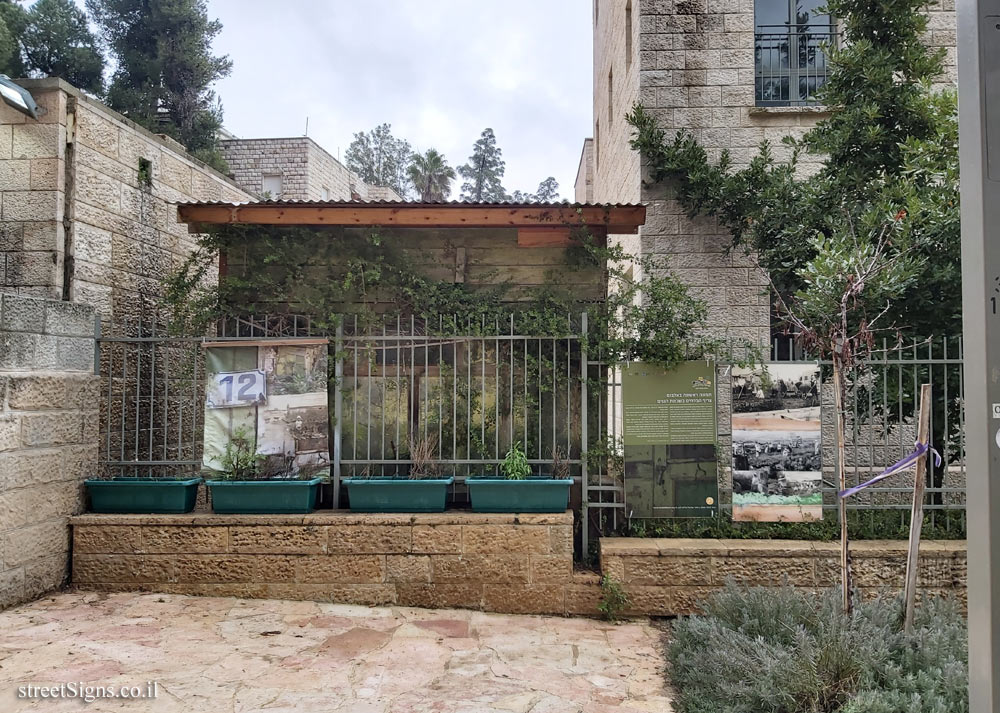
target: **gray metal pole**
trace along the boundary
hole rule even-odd
[[[333,493],[333,508],[338,509],[340,505],[341,472],[342,450],[342,430],[343,417],[342,396],[343,374],[343,316],[336,326],[335,353],[335,381],[334,414],[333,453],[331,477]]]
[[[970,709],[975,713],[1000,711],[1000,512],[1000,0],[959,0],[957,4],[959,84],[963,308],[967,468]]]

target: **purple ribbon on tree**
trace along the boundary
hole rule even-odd
[[[927,444],[916,442],[914,451],[890,466],[874,477],[867,481],[861,484],[839,492],[838,493],[839,498],[846,498],[890,476],[908,468],[929,451],[933,454],[935,462],[935,467],[941,466],[941,458],[938,452]]]

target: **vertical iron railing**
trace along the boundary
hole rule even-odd
[[[826,48],[836,44],[838,37],[834,25],[826,24],[799,25],[790,27],[786,25],[758,25],[755,34],[755,101],[757,106],[801,106],[815,103],[815,94],[826,81],[830,70]]]

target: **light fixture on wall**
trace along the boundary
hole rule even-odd
[[[15,83],[6,74],[0,74],[0,95],[5,103],[21,113],[31,117],[38,120],[39,112],[39,108],[30,93],[25,89]]]

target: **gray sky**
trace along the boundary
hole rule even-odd
[[[300,0],[209,0],[209,15],[220,19],[224,27],[215,44],[216,51],[231,56],[234,72],[216,86],[224,104],[226,128],[242,138],[302,135],[309,116],[309,135],[332,154],[342,156],[355,132],[389,121],[396,136],[407,139],[419,151],[433,146],[444,153],[454,168],[466,161],[483,127],[493,127],[506,164],[505,188],[531,191],[549,174],[559,180],[561,197],[570,197],[583,139],[590,135],[592,120],[592,76],[591,3],[587,0]],[[458,196],[458,181],[451,195]]]

